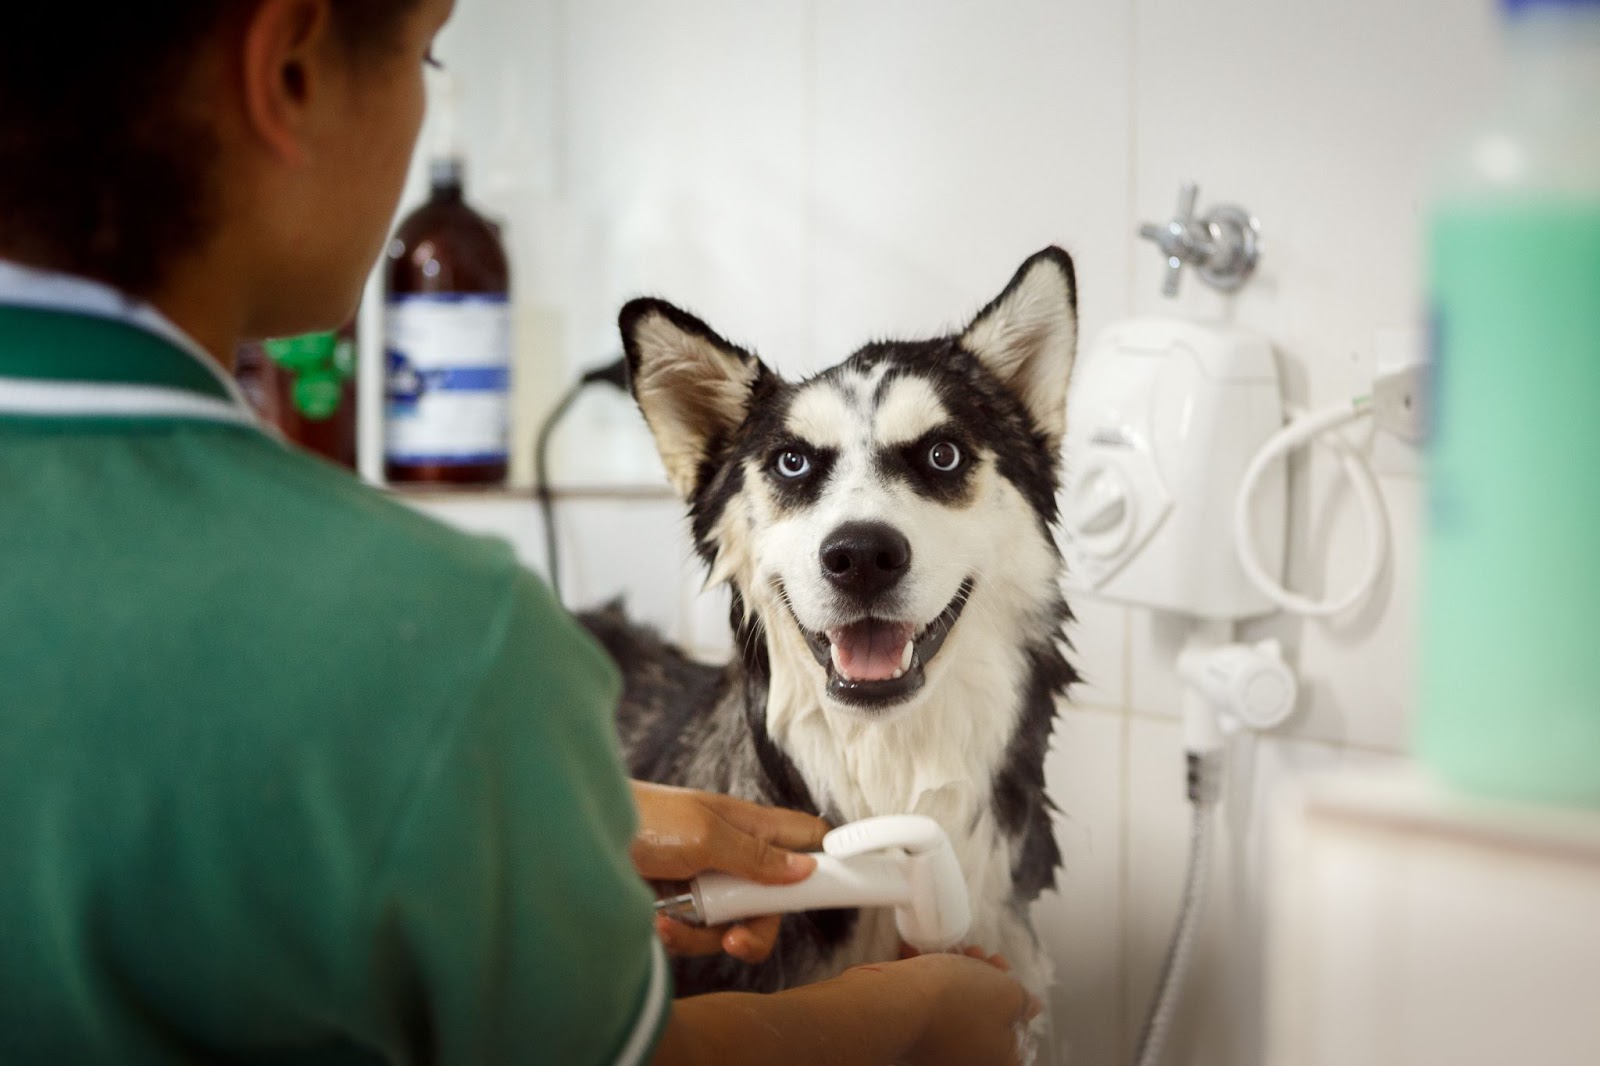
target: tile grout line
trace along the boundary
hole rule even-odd
[[[1114,1030],[1111,1043],[1118,1063],[1130,1061],[1133,1052],[1129,1037],[1130,1007],[1128,991],[1131,938],[1128,931],[1131,914],[1131,773],[1132,713],[1123,713],[1120,725],[1121,744],[1118,788],[1120,845],[1118,850],[1116,951],[1118,960],[1114,992]],[[1128,112],[1127,180],[1124,225],[1129,230],[1136,224],[1138,173],[1138,37],[1140,0],[1131,0],[1127,8],[1127,100]],[[1122,698],[1129,712],[1133,702],[1132,678],[1133,608],[1124,608],[1122,626]],[[1128,312],[1132,314],[1137,275],[1135,256],[1130,250],[1126,263],[1127,290],[1125,297]]]
[[[1126,713],[1126,708],[1115,704],[1099,702],[1083,702],[1069,701],[1062,706],[1062,710],[1070,712],[1079,712],[1093,715],[1119,717]]]
[[[805,35],[803,122],[805,188],[804,193],[805,271],[802,297],[805,307],[803,352],[808,364],[814,365],[817,359],[816,344],[818,308],[817,303],[817,285],[818,243],[817,224],[818,212],[817,159],[819,77],[818,73],[820,21],[817,8],[818,0],[806,0],[804,5]]]
[[[1322,737],[1297,735],[1284,732],[1268,732],[1261,735],[1262,739],[1273,739],[1313,745],[1335,751],[1403,758],[1412,758],[1414,753],[1407,749],[1387,747],[1372,743],[1346,740],[1332,740]],[[1103,706],[1096,708],[1074,708],[1106,711],[1115,710],[1131,718],[1154,723],[1164,723],[1178,729],[1182,729],[1182,717],[1177,714],[1166,714],[1138,709],[1131,706],[1115,709]]]
[[[1138,112],[1138,37],[1140,0],[1131,0],[1128,6],[1128,80],[1127,84],[1128,104],[1127,193],[1124,242],[1128,241],[1138,225],[1138,135],[1139,131]],[[1137,305],[1136,292],[1138,270],[1136,264],[1137,248],[1129,252],[1126,264],[1127,312],[1131,315]]]
[[[1121,684],[1121,696],[1124,707],[1131,709],[1133,705],[1132,678],[1133,608],[1123,607],[1122,611]]]
[[[1410,759],[1414,758],[1414,753],[1406,749],[1387,748],[1375,745],[1352,741],[1340,742],[1334,742],[1315,740],[1307,740],[1308,743],[1317,743],[1346,752]]]
[[[1115,1029],[1112,1035],[1118,1062],[1128,1062],[1131,1052],[1128,1042],[1129,1009],[1128,990],[1130,944],[1129,925],[1131,907],[1130,903],[1131,800],[1131,734],[1132,716],[1124,714],[1120,726],[1119,775],[1118,781],[1120,846],[1118,852],[1116,900],[1118,908],[1116,942],[1118,964],[1115,975],[1114,1002]]]

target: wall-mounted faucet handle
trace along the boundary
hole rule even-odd
[[[1177,296],[1183,264],[1196,260],[1203,252],[1196,247],[1193,233],[1194,223],[1193,215],[1199,188],[1194,182],[1187,182],[1181,187],[1176,214],[1172,220],[1163,225],[1145,223],[1140,228],[1140,236],[1154,242],[1166,257],[1167,265],[1163,285],[1163,294],[1169,298]]]
[[[1139,236],[1155,243],[1168,261],[1162,291],[1167,298],[1177,296],[1183,267],[1187,264],[1195,268],[1203,280],[1219,290],[1231,292],[1242,286],[1252,273],[1259,258],[1259,222],[1237,205],[1219,205],[1197,220],[1194,215],[1199,187],[1193,182],[1185,182],[1180,190],[1176,216],[1165,224],[1144,223],[1139,230]]]

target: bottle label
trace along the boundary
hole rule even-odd
[[[428,294],[391,296],[386,311],[386,460],[400,464],[460,465],[505,462],[508,454],[511,335],[509,305],[504,294]]]

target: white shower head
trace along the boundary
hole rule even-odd
[[[935,820],[921,815],[891,815],[862,820],[834,829],[823,840],[823,852],[815,854],[817,869],[805,880],[789,885],[765,885],[714,871],[696,878],[685,895],[658,904],[658,908],[680,919],[715,926],[753,916],[830,908],[894,906],[899,934],[910,946],[921,952],[943,951],[959,946],[971,927],[971,910],[965,879],[945,831]]]

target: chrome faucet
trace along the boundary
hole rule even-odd
[[[1181,273],[1185,264],[1193,267],[1204,281],[1220,291],[1231,292],[1241,287],[1254,271],[1260,254],[1260,223],[1240,206],[1229,204],[1217,205],[1199,219],[1193,217],[1199,188],[1192,182],[1186,182],[1181,188],[1176,216],[1164,225],[1145,223],[1140,227],[1139,236],[1154,242],[1166,257],[1167,268],[1162,291],[1167,298],[1177,296]]]

